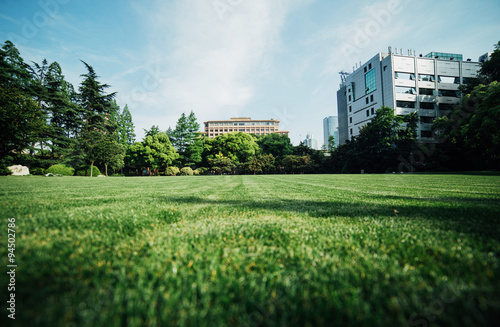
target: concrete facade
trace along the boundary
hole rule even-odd
[[[434,54],[444,54],[435,52],[425,56],[406,55],[391,53],[379,53],[346,77],[337,92],[337,101],[339,117],[339,136],[341,144],[358,135],[361,127],[373,119],[377,110],[382,106],[387,106],[393,108],[396,115],[405,115],[416,111],[421,119],[419,126],[418,137],[426,141],[432,141],[431,128],[432,123],[436,118],[446,115],[452,109],[453,105],[460,103],[462,97],[458,91],[460,85],[466,82],[467,78],[476,78],[481,65],[477,62],[455,60],[463,56],[456,54],[447,54],[449,59],[439,59],[444,56],[430,57]]]
[[[204,134],[210,138],[214,138],[223,134],[235,132],[240,132],[248,134],[263,135],[274,133],[281,135],[289,135],[289,131],[279,131],[279,125],[280,121],[274,119],[266,120],[254,120],[245,117],[243,118],[230,118],[230,120],[217,120],[204,122]]]

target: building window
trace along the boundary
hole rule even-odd
[[[432,132],[430,131],[421,131],[421,137],[424,138],[432,138]]]
[[[352,117],[349,117],[349,123],[353,124],[352,123]]]
[[[420,81],[435,82],[435,76],[433,75],[419,74],[418,76],[418,80]]]
[[[374,115],[374,108],[371,108],[371,114]]]
[[[434,94],[434,89],[419,88],[419,94],[422,95],[428,95],[433,96]]]
[[[420,106],[421,109],[434,110],[434,104],[432,103],[426,102],[422,102],[421,101]]]
[[[372,65],[373,64],[369,63],[368,68],[370,71],[372,69]]]
[[[353,112],[352,111],[352,106],[349,106],[349,113]]]
[[[396,86],[395,89],[396,93],[403,94],[416,94],[416,89],[414,88],[408,87]]]
[[[387,67],[387,66],[386,64],[383,68],[383,71],[386,71]]]
[[[351,101],[351,95],[348,96],[348,101]]]
[[[438,82],[441,83],[456,84],[460,84],[460,79],[459,77],[443,76],[439,75],[441,76],[438,76]]]
[[[420,116],[420,121],[425,124],[432,124],[434,120],[434,117],[428,117],[422,116],[421,118]]]
[[[369,102],[369,97],[368,97],[364,100],[366,100],[366,104],[370,103]]]
[[[411,73],[409,73],[395,72],[395,79],[411,80],[415,80],[415,74]]]
[[[396,101],[396,106],[402,108],[415,108],[415,102],[405,101]]]
[[[370,111],[368,110],[366,110],[366,116],[369,117],[370,115]]]
[[[448,97],[460,97],[460,92],[455,90],[438,90],[438,94],[439,96]]]
[[[370,101],[373,102],[374,100],[374,98],[373,93],[370,97]]]
[[[368,94],[376,90],[376,79],[375,70],[372,70],[366,74],[365,75],[365,87],[366,93],[364,94]]]
[[[350,135],[354,134],[353,133],[352,127],[350,130]]]
[[[367,67],[365,65],[364,70],[365,74],[367,71]]]

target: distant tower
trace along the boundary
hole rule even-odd
[[[308,132],[305,141],[304,139],[304,144],[310,148],[315,150],[319,149],[317,147],[317,140],[315,139],[314,138],[311,132]]]
[[[338,117],[336,116],[328,116],[323,119],[323,123],[324,143],[325,147],[328,147],[328,141],[329,137],[333,135],[334,137],[335,142],[335,146],[336,148],[339,144],[339,132]]]

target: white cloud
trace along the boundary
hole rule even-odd
[[[288,11],[296,1],[290,0],[277,2],[264,0],[231,0],[209,1],[183,0],[172,3],[159,2],[147,15],[152,30],[148,61],[158,62],[165,77],[155,90],[151,90],[151,98],[147,99],[147,105],[178,113],[193,110],[202,119],[224,118],[230,115],[238,114],[239,110],[251,101],[255,94],[254,84],[257,77],[265,74],[267,58],[279,47],[279,34]]]
[[[350,69],[355,63],[360,61],[364,62],[377,53],[383,51],[382,45],[389,46],[392,41],[397,39],[404,35],[411,35],[411,25],[408,21],[408,17],[402,17],[401,13],[408,3],[402,0],[385,0],[376,2],[361,8],[349,23],[342,22],[342,24],[325,29],[315,35],[312,42],[330,42],[335,45],[331,48],[326,67],[323,73],[328,75],[337,74],[340,69]]]

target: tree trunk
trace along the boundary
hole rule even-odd
[[[105,164],[105,173],[106,177],[108,177],[107,166],[109,165]]]
[[[91,161],[91,173],[90,177],[93,177],[93,165],[94,161]]]

